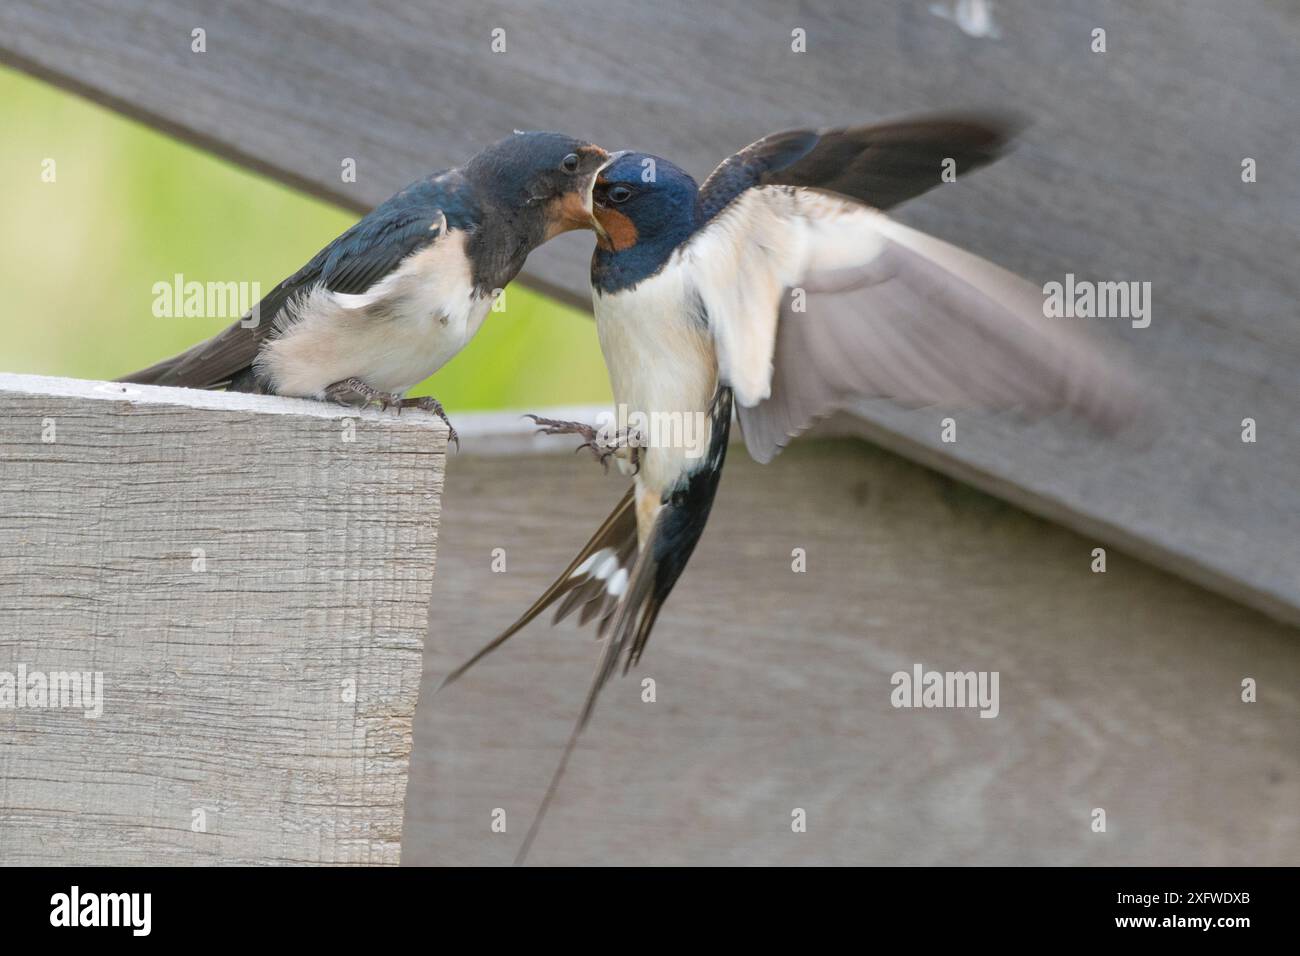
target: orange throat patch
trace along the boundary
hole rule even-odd
[[[586,207],[584,195],[575,191],[564,194],[550,204],[546,236],[548,240],[562,233],[577,229],[592,228],[592,219]]]
[[[593,209],[595,217],[604,231],[604,235],[598,234],[597,243],[604,249],[616,251],[628,248],[636,244],[638,237],[636,227],[626,215],[611,209],[597,206]]]

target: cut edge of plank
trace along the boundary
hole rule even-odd
[[[16,393],[88,400],[124,402],[135,405],[164,405],[216,411],[243,411],[264,414],[334,419],[359,418],[367,421],[392,423],[440,432],[445,441],[448,427],[435,415],[413,408],[400,414],[373,408],[358,408],[330,402],[270,395],[146,385],[22,374],[0,373],[0,393]]]

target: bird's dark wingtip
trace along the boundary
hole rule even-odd
[[[973,108],[921,114],[904,117],[894,123],[885,123],[880,126],[890,130],[891,137],[909,137],[912,131],[925,130],[921,138],[936,138],[947,144],[964,146],[985,156],[985,161],[991,162],[1006,153],[1032,124],[1027,114],[1008,108]]]
[[[1009,109],[971,111],[967,118],[967,122],[985,131],[989,139],[989,147],[997,153],[1008,151],[1033,124],[1028,114]]]

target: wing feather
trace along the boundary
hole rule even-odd
[[[1134,415],[1142,394],[1125,365],[1103,345],[1064,320],[1044,316],[1040,289],[996,265],[893,220],[878,211],[809,190],[759,186],[735,200],[683,250],[717,346],[721,379],[734,388],[745,443],[756,460],[766,461],[819,418],[871,398],[887,398],[909,407],[938,405],[953,409],[1014,409],[1033,416],[1065,410],[1105,429],[1117,428]]]
[[[746,191],[758,186],[779,185],[824,190],[885,211],[942,183],[946,170],[961,176],[998,159],[1023,125],[1015,116],[985,112],[916,115],[864,126],[821,130],[799,129],[775,133],[760,139],[722,162],[702,185],[697,202],[698,221],[708,222]]]
[[[417,183],[380,205],[324,248],[297,272],[277,285],[256,307],[257,322],[251,322],[251,312],[211,338],[178,355],[119,379],[124,382],[198,388],[224,388],[252,366],[265,342],[283,329],[276,319],[293,299],[322,285],[332,293],[363,294],[398,268],[406,257],[427,247],[447,232],[447,218],[436,201],[441,180],[436,177],[424,183]]]

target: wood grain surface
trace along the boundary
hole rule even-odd
[[[418,412],[394,416],[299,400],[0,375],[0,674],[101,673],[102,714],[87,718],[85,708],[0,708],[0,864],[397,863],[414,712],[433,574],[446,436],[442,422]]]
[[[609,683],[530,856],[534,864],[1126,864],[1243,865],[1300,863],[1300,642],[1296,631],[1139,561],[1106,541],[1082,537],[863,442],[847,441],[802,444],[764,468],[732,450],[709,527],[681,583],[670,597],[639,668]],[[513,620],[566,564],[622,493],[622,481],[573,456],[477,457],[465,453],[450,462],[404,833],[404,864],[509,864],[530,822],[581,705],[599,650],[589,631],[538,621],[448,689],[431,695],[441,677]],[[999,671],[1000,714],[984,720],[973,710],[893,708],[891,676],[919,664],[929,671]],[[1107,572],[1091,572],[1095,547],[1107,547]],[[1257,681],[1258,702],[1242,702],[1242,679]],[[807,833],[791,832],[793,809],[807,812]],[[806,573],[791,571],[794,548],[807,550]],[[645,678],[655,679],[656,702],[642,702]],[[1090,828],[1097,808],[1107,812],[1104,834]],[[491,830],[496,809],[505,810],[506,833]],[[497,547],[504,550],[505,572],[492,571]]]

